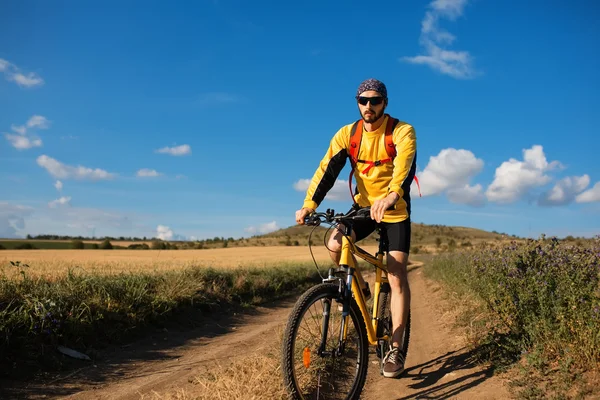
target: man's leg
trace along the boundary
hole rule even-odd
[[[407,273],[408,254],[400,251],[390,251],[387,259],[388,271],[388,278],[391,289],[391,309],[393,328],[392,345],[398,347],[402,347],[402,334],[406,325],[411,297]]]
[[[391,299],[390,304],[392,319],[392,348],[386,356],[383,374],[387,377],[398,377],[404,370],[404,365],[405,361],[399,351],[403,344],[402,336],[407,322],[408,314],[410,308],[411,296],[407,272],[407,267],[409,254],[411,230],[410,220],[406,220],[401,222],[386,224],[386,232],[388,237],[389,247],[387,260],[388,274],[388,279],[391,289]]]

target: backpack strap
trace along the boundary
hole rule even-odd
[[[354,172],[354,168],[356,167],[358,160],[358,154],[361,142],[363,129],[363,120],[361,119],[354,123],[351,129],[350,137],[350,141],[348,151],[349,156],[351,164],[351,168],[349,177],[348,181],[351,198],[353,199],[354,205],[358,205],[357,204],[354,199],[354,196],[352,190],[352,179]]]

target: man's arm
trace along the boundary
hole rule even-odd
[[[393,192],[397,194],[399,200],[404,194],[402,187],[406,180],[409,176],[416,153],[416,134],[414,128],[410,125],[404,124],[394,132],[394,142],[396,146],[397,155],[394,160],[394,167],[392,179],[389,186],[388,191],[389,194]]]
[[[375,201],[371,208],[371,218],[380,223],[387,209],[396,204],[404,194],[402,186],[405,181],[409,176],[416,152],[416,135],[413,127],[407,124],[401,126],[396,128],[393,135],[393,140],[396,146],[397,154],[394,160],[394,166],[392,179],[388,188],[388,192],[386,197]]]
[[[333,186],[339,174],[344,167],[348,156],[346,147],[349,139],[349,130],[345,126],[335,134],[330,143],[329,147],[316,170],[310,182],[302,208],[316,210],[325,197],[328,192]]]

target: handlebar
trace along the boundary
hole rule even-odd
[[[349,220],[370,220],[370,207],[365,207],[358,209],[354,208],[346,214],[341,213],[335,214],[334,209],[328,209],[323,213],[313,213],[309,215],[304,218],[304,222],[306,225],[317,226],[324,222],[330,223],[335,222],[341,222]]]

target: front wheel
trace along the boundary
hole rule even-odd
[[[359,308],[355,300],[351,299],[346,328],[346,339],[340,347],[340,337],[342,317],[342,300],[337,285],[324,283],[311,288],[300,297],[291,313],[283,335],[282,358],[282,370],[285,386],[292,399],[338,399],[343,400],[358,399],[365,382],[368,366],[368,341],[365,324]],[[323,342],[325,348],[320,348]]]

